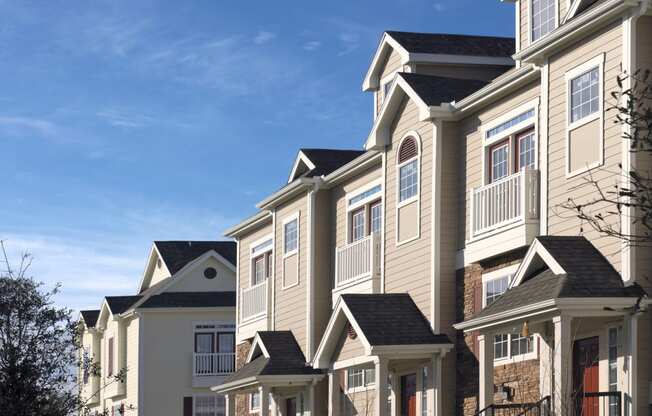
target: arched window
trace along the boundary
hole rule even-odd
[[[398,152],[398,158],[399,188],[398,193],[399,199],[399,203],[410,200],[418,196],[419,186],[419,165],[418,161],[419,149],[417,139],[411,136],[407,136],[401,143]]]

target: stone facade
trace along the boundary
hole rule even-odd
[[[481,310],[483,293],[482,280],[483,274],[519,263],[525,254],[525,249],[515,251],[503,256],[480,263],[471,265],[457,271],[456,284],[457,322],[461,322],[469,319]],[[456,403],[456,411],[458,415],[473,415],[478,411],[479,367],[478,359],[479,347],[477,339],[478,333],[474,332],[465,334],[459,330],[456,339],[456,366],[457,370]],[[495,367],[494,382],[496,386],[506,386],[513,390],[512,402],[530,402],[539,397],[539,360],[530,360],[522,362]],[[500,396],[496,394],[495,403],[504,402]]]
[[[236,369],[238,370],[244,366],[246,359],[251,347],[251,341],[244,341],[236,346]],[[248,405],[247,401],[248,395],[238,394],[235,399],[236,409],[236,416],[249,416]]]

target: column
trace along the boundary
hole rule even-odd
[[[261,398],[260,403],[260,416],[269,416],[269,409],[270,405],[269,398],[269,388],[265,386],[261,386],[259,389]]]
[[[428,415],[437,416],[443,416],[442,405],[442,358],[441,354],[434,354],[430,361],[430,367],[428,372],[427,391]]]
[[[572,344],[571,325],[572,319],[568,316],[561,315],[553,318],[554,334],[553,367],[553,402],[552,406],[555,415],[560,416],[570,414],[574,406],[572,395]]]
[[[494,376],[493,372],[494,368],[494,349],[493,334],[483,334],[478,335],[479,351],[479,404],[478,402],[479,411],[493,404],[494,394]]]
[[[541,340],[540,345],[540,358],[539,362],[540,372],[540,394],[541,398],[553,395],[553,357],[552,353],[555,345],[552,342],[551,336],[547,333],[548,331],[544,329],[539,335]]]
[[[235,394],[226,394],[224,395],[225,403],[225,416],[235,416]]]
[[[387,402],[388,396],[387,392],[388,368],[388,360],[385,358],[377,357],[374,362],[375,366],[376,384],[376,400],[374,401],[375,415],[378,416],[389,416],[387,413]]]
[[[279,404],[276,395],[273,393],[269,394],[270,400],[270,416],[276,416],[280,413],[278,412]]]
[[[637,357],[638,331],[638,316],[629,316],[625,319],[624,332],[624,342],[626,346],[625,365],[625,390],[623,407],[625,415],[632,416],[636,416],[637,412],[637,375],[638,361]]]
[[[400,405],[400,397],[399,393],[400,387],[400,377],[395,374],[390,373],[391,381],[391,388],[390,393],[391,403],[390,416],[400,416],[401,412]]]
[[[310,384],[305,388],[305,392],[303,396],[304,397],[303,416],[310,416],[315,415],[315,388],[314,384]]]
[[[329,394],[328,411],[328,416],[339,416],[340,414],[341,405],[340,401],[341,399],[339,378],[336,370],[330,370],[328,373],[328,390]]]

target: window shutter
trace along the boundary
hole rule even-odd
[[[193,416],[193,400],[192,396],[187,396],[183,398],[183,416]]]
[[[416,141],[413,137],[408,137],[403,141],[399,150],[398,163],[402,163],[418,155],[418,147]]]

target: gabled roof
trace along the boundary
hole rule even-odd
[[[563,20],[564,23],[569,20],[582,13],[586,11],[598,3],[603,0],[574,0],[568,10],[567,14]]]
[[[313,368],[305,361],[305,357],[291,331],[262,331],[257,334],[251,347],[251,351],[246,363],[242,368],[226,378],[222,385],[212,390],[220,392],[239,387],[243,384],[259,382],[268,377],[281,376],[322,376],[322,371]]]
[[[140,305],[139,308],[194,308],[217,307],[235,307],[236,301],[236,293],[232,291],[227,292],[166,292],[152,296]]]
[[[366,151],[362,150],[327,149],[304,148],[299,151],[287,183],[289,183],[300,177],[313,177],[326,176],[360,156]]]
[[[104,298],[110,310],[112,315],[118,315],[126,311],[134,304],[139,300],[140,300],[142,296],[108,296]]]
[[[213,250],[235,266],[237,262],[236,247],[236,243],[229,241],[155,241],[154,243],[163,260],[167,266],[170,273],[173,275],[180,270],[190,262],[208,251]]]
[[[81,318],[82,318],[87,328],[89,328],[94,327],[96,323],[100,313],[100,310],[84,310],[80,311]]]
[[[398,42],[406,51],[413,53],[435,54],[458,55],[476,56],[499,57],[511,57],[515,50],[515,39],[506,37],[482,36],[450,34],[426,33],[405,32],[397,31],[386,31],[386,33]]]
[[[433,106],[438,106],[444,103],[450,103],[463,98],[475,92],[489,84],[487,81],[460,79],[412,73],[400,73],[397,75],[404,79],[407,83],[418,95],[426,105]]]
[[[380,76],[386,60],[393,49],[400,56],[401,64],[418,63],[470,65],[479,65],[502,66],[510,67],[514,65],[511,55],[515,52],[515,39],[509,38],[482,36],[403,32],[397,31],[388,31],[383,33],[382,37],[363,82],[363,91],[378,89],[380,82]]]

